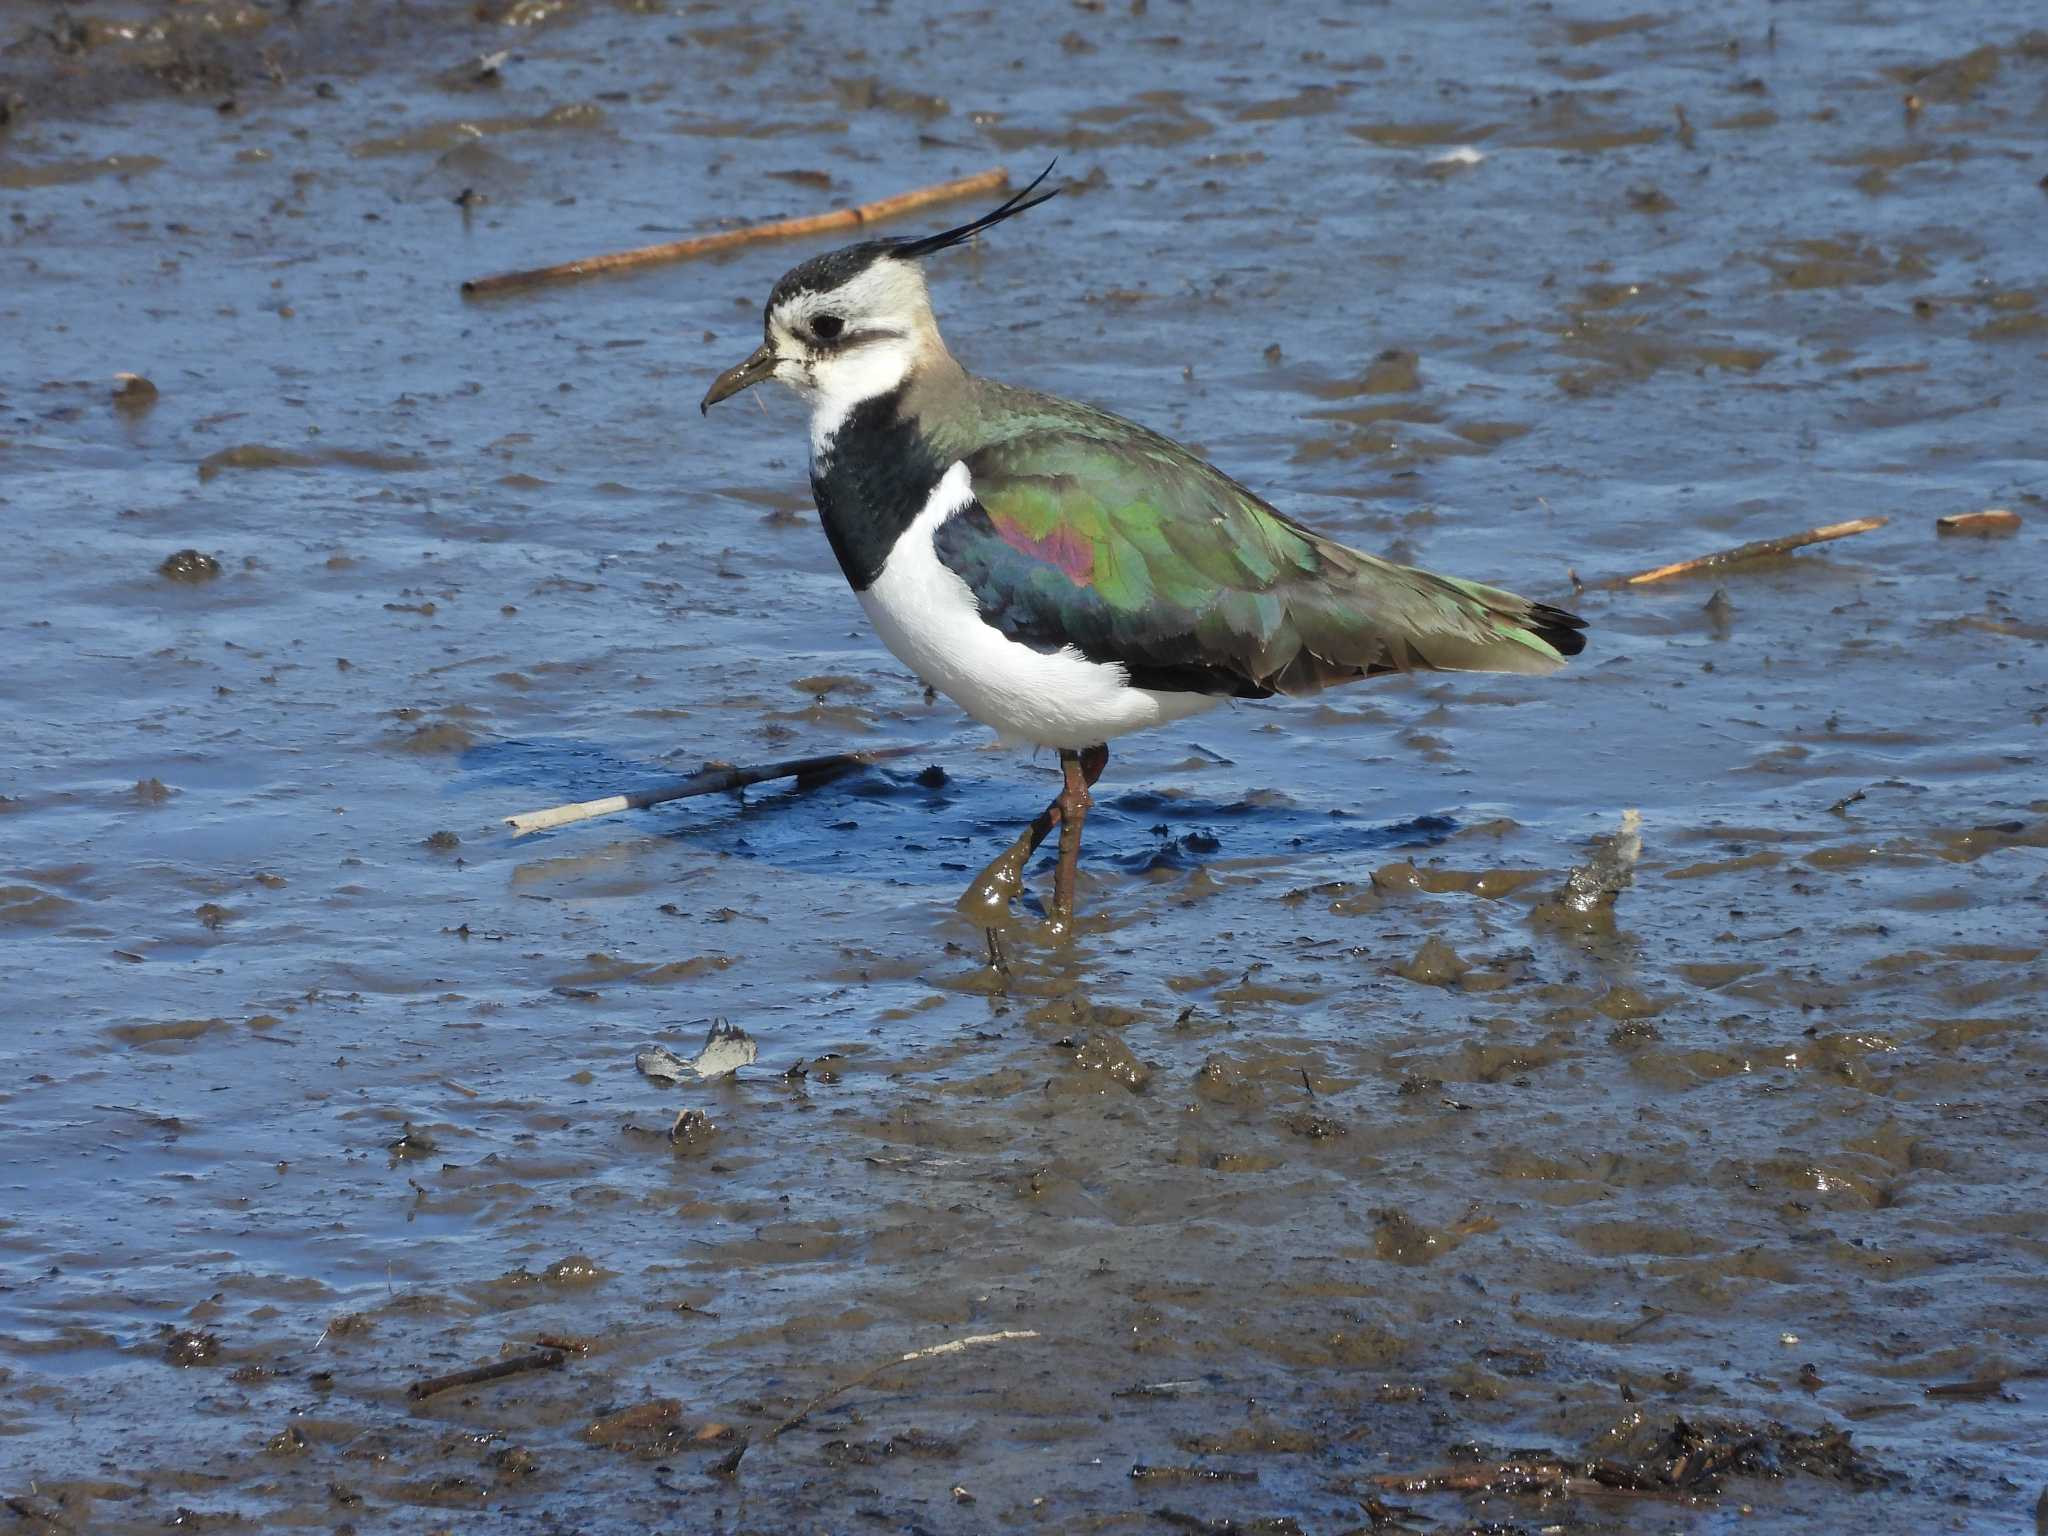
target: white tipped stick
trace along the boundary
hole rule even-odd
[[[830,1388],[813,1398],[769,1432],[768,1437],[771,1441],[802,1422],[813,1412],[835,1397],[863,1385],[896,1366],[964,1352],[971,1347],[1004,1342],[1038,1340],[1041,1336],[1038,1330],[1007,1330],[953,1339],[901,1354]]]
[[[627,810],[640,809],[684,798],[741,789],[750,785],[784,777],[824,778],[877,762],[930,751],[930,747],[913,745],[825,755],[745,767],[711,767],[683,781],[661,788],[631,792],[504,817],[517,837]]]
[[[525,835],[634,808],[634,802],[626,795],[615,795],[600,799],[561,805],[543,810],[504,817],[516,835]]]

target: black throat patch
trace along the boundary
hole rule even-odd
[[[824,453],[812,459],[811,482],[823,528],[846,577],[855,591],[865,591],[878,578],[896,542],[916,519],[947,468],[922,440],[913,421],[900,415],[903,389],[860,402],[846,417]]]

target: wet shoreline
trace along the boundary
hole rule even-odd
[[[13,533],[0,806],[0,954],[12,1027],[0,1095],[0,1531],[207,1529],[1471,1529],[2014,1530],[2039,1499],[2043,909],[2042,316],[2048,297],[2002,209],[2035,207],[2048,48],[2018,25],[1828,6],[1658,18],[1330,9],[1276,24],[1152,3],[1018,25],[913,6],[873,17],[529,3],[484,20],[367,6],[273,14],[122,9],[13,21],[0,62],[0,316],[27,360],[0,383],[0,506]],[[932,270],[938,312],[969,367],[1104,402],[1191,442],[1288,511],[1365,548],[1578,606],[1590,650],[1558,679],[1427,678],[1231,708],[1118,745],[1091,819],[1076,943],[1029,948],[1003,994],[951,901],[1051,792],[1053,766],[993,750],[874,642],[814,526],[793,402],[700,423],[694,405],[802,244],[468,305],[463,278],[861,200],[1057,151],[1074,192]],[[733,762],[910,743],[929,751],[806,791],[767,786],[510,842],[499,816]],[[1884,529],[1779,560],[1621,593],[1599,579],[1865,513]],[[1561,918],[1560,892],[1634,808],[1644,844],[1608,932]],[[648,1043],[690,1056],[723,1016],[761,1044],[738,1078],[662,1088],[633,1069]],[[1936,516],[1995,506],[2021,514],[2010,538],[1940,538]],[[423,1379],[542,1354],[551,1363],[413,1399]]]

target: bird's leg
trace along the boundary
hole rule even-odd
[[[1056,871],[1051,925],[1055,932],[1064,933],[1072,924],[1074,891],[1083,825],[1092,800],[1089,790],[1105,769],[1108,757],[1106,745],[1097,745],[1078,752],[1064,749],[1060,755],[1066,784],[1055,802],[1061,829],[1061,846]]]
[[[1009,923],[1011,902],[1021,890],[1024,868],[1055,826],[1062,824],[1068,807],[1078,802],[1077,816],[1084,816],[1090,801],[1087,789],[1099,778],[1107,763],[1107,746],[1095,746],[1076,753],[1062,751],[1062,767],[1067,780],[1060,794],[1028,825],[1015,841],[976,876],[958,902],[958,909],[985,930],[991,968],[1007,973],[1007,960],[1000,929]],[[1072,875],[1056,876],[1055,931],[1064,931],[1065,922],[1058,909],[1057,891],[1064,888],[1068,895],[1067,913],[1071,911]],[[1061,870],[1066,870],[1078,860],[1078,836],[1070,855],[1063,836]],[[1076,762],[1079,770],[1078,787],[1075,777]]]

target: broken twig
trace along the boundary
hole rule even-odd
[[[2006,1377],[1986,1377],[1971,1380],[1931,1385],[1924,1389],[1924,1396],[1931,1399],[1979,1399],[1999,1397],[2004,1393]]]
[[[884,221],[931,205],[1000,190],[1009,186],[1008,170],[1000,167],[856,206],[817,214],[776,220],[720,232],[564,262],[540,268],[507,272],[462,282],[461,291],[466,296],[490,295],[561,280],[635,269],[710,254],[753,243],[827,233]]]
[[[1035,1330],[1006,1330],[994,1333],[968,1336],[925,1347],[888,1360],[830,1388],[809,1401],[770,1431],[769,1439],[773,1440],[804,1421],[812,1413],[835,1397],[868,1383],[878,1376],[903,1364],[964,1352],[968,1348],[992,1343],[1038,1339],[1041,1335]]]
[[[1875,530],[1886,525],[1890,519],[1881,516],[1860,518],[1816,528],[1792,535],[1758,541],[1601,583],[1603,587],[1613,588],[1637,586],[1787,553],[1810,545],[1839,539]]]
[[[1936,519],[1937,534],[1945,536],[1966,535],[1986,538],[2007,536],[2017,532],[2022,522],[2021,518],[2009,509],[1996,508],[1980,511],[1945,515]]]
[[[556,1348],[547,1348],[507,1358],[485,1365],[426,1379],[412,1384],[407,1390],[407,1398],[420,1401],[452,1389],[486,1383],[524,1372],[559,1368],[567,1361],[566,1351]]]
[[[503,817],[517,837],[627,810],[645,808],[684,798],[741,789],[754,784],[785,777],[825,779],[851,769],[931,750],[923,746],[902,746],[825,755],[743,767],[712,767],[672,785]]]

